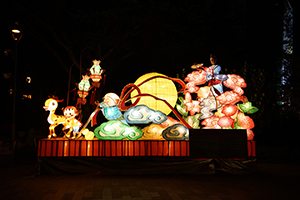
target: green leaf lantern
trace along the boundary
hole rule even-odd
[[[252,114],[258,111],[259,109],[256,107],[252,106],[252,103],[249,101],[248,101],[243,104],[237,104],[238,107],[240,111],[244,112],[245,113]]]

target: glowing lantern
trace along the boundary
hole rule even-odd
[[[79,131],[80,126],[82,125],[80,121],[75,118],[79,113],[75,106],[67,106],[63,111],[66,119],[63,125],[64,125],[63,131],[64,130],[69,129],[69,130],[66,134],[65,133],[66,137],[70,137],[72,132],[73,132],[73,137],[74,139]]]
[[[237,104],[238,107],[242,112],[252,114],[258,111],[258,108],[253,106],[252,107],[252,103],[248,101],[243,104]]]
[[[187,111],[189,111],[191,116],[192,116],[196,113],[200,113],[201,107],[200,108],[200,103],[201,102],[197,101],[192,100],[192,98],[190,94],[191,93],[186,93],[185,96],[185,104]]]
[[[247,130],[247,140],[253,140],[254,136],[254,134],[252,130],[248,129]]]
[[[176,103],[178,97],[177,95],[177,91],[174,83],[170,80],[162,78],[155,78],[139,86],[141,93],[150,94],[159,98],[166,100],[170,105],[174,107]],[[171,111],[171,110],[164,102],[155,100],[154,98],[145,96],[147,97],[142,97],[138,104],[139,105],[146,105],[150,108],[154,110],[158,110],[166,114],[167,116]],[[134,84],[137,85],[142,82],[154,76],[165,76],[165,75],[153,72],[154,73],[149,73],[142,76],[138,78]],[[132,97],[138,94],[136,90],[131,93],[131,97]]]
[[[222,113],[226,116],[232,116],[237,113],[238,109],[237,106],[228,104],[229,105],[225,105],[222,109]]]
[[[208,118],[207,117],[204,121],[203,120],[201,124],[205,126],[203,129],[220,129],[220,125],[219,127],[218,122],[220,118],[216,117],[217,116],[213,116]]]
[[[55,112],[57,108],[58,104],[58,102],[62,102],[64,100],[59,100],[56,98],[50,98],[46,100],[43,109],[44,107],[45,111],[49,111],[49,115],[47,119],[50,125],[49,128],[49,133],[48,137],[49,139],[52,137],[56,137],[55,130],[54,130],[56,126],[57,126],[60,124],[64,124],[66,120],[66,117],[62,115],[56,115]]]
[[[238,122],[239,128],[246,129],[250,129],[254,128],[255,125],[253,120],[248,116],[245,116],[243,112],[242,114],[241,111],[238,115]]]
[[[91,78],[87,75],[82,75],[83,79],[81,81],[78,85],[79,90],[78,91],[77,93],[79,96],[77,103],[81,103],[84,104],[86,103],[86,99],[85,98],[88,94],[88,92],[90,87],[89,78]]]
[[[91,74],[90,77],[93,81],[93,87],[97,87],[97,89],[100,85],[99,81],[103,78],[102,77],[101,75],[103,72],[104,71],[100,66],[101,61],[99,60],[100,61],[96,60],[95,60],[93,61],[93,65],[90,69]]]
[[[220,118],[218,122],[218,125],[225,128],[230,128],[234,121],[231,117],[227,116],[224,116]]]

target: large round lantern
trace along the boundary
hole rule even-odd
[[[146,94],[150,94],[164,100],[166,100],[173,108],[176,104],[177,98],[178,98],[177,94],[177,90],[175,85],[172,80],[170,80],[162,78],[155,78],[139,86],[140,92]],[[138,104],[139,105],[146,105],[150,108],[154,110],[158,110],[166,114],[167,116],[171,111],[171,110],[164,102],[155,100],[154,98],[145,96],[143,97],[142,97]],[[152,72],[154,73],[149,73],[142,76],[138,78],[134,84],[137,85],[146,80],[152,77],[159,76],[165,76],[165,75],[158,73]],[[132,97],[136,95],[137,95],[137,91],[133,91],[131,94]]]

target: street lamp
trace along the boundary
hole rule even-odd
[[[16,102],[17,84],[17,57],[18,43],[22,37],[23,33],[20,28],[18,22],[15,22],[15,23],[11,30],[11,35],[13,39],[15,42],[15,58],[14,75],[14,79],[13,96],[13,106],[12,123],[12,141],[16,140],[15,139],[16,125],[15,121],[16,115]]]

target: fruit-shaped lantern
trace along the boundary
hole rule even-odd
[[[83,75],[82,78],[81,82],[78,85],[79,90],[78,91],[77,93],[79,96],[77,103],[86,104],[86,100],[85,98],[88,94],[88,92],[90,88],[90,84],[89,79],[90,77],[87,75]]]
[[[100,81],[102,78],[101,74],[102,74],[104,70],[102,69],[100,65],[101,61],[99,60],[93,60],[93,65],[90,69],[91,74],[90,77],[93,81],[92,86],[95,87],[99,88],[100,86]]]

